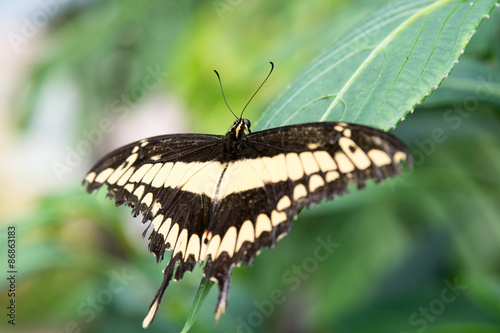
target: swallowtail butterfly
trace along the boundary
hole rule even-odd
[[[364,188],[366,180],[373,179],[378,182],[401,171],[400,161],[411,165],[412,159],[406,147],[394,136],[374,128],[341,122],[325,122],[307,123],[276,128],[250,133],[250,121],[240,116],[230,128],[226,135],[178,134],[153,137],[129,144],[108,154],[94,165],[83,180],[89,193],[106,184],[109,198],[114,200],[117,206],[124,204],[132,208],[133,215],[143,214],[143,223],[149,223],[143,235],[149,234],[149,250],[155,255],[157,262],[163,260],[166,250],[172,251],[172,256],[163,272],[164,278],[142,325],[146,328],[153,319],[165,290],[172,279],[180,280],[186,271],[192,271],[196,263],[206,262],[204,278],[218,283],[219,294],[215,312],[217,321],[227,305],[232,266],[242,263],[249,266],[262,248],[271,248],[290,231],[291,222],[301,209],[336,197],[346,192],[349,183],[357,183],[357,188]]]

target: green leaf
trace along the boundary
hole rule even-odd
[[[201,279],[200,285],[194,300],[187,319],[185,324],[181,332],[182,333],[187,333],[190,329],[194,323],[197,317],[201,307],[212,286],[215,284],[211,281],[207,281],[203,278]]]
[[[258,130],[292,124],[314,121],[343,121],[363,124],[387,130],[397,125],[421,101],[440,85],[453,68],[475,30],[482,20],[487,17],[496,4],[496,0],[461,1],[457,0],[419,0],[395,2],[369,16],[349,33],[328,47],[266,111],[255,126]]]

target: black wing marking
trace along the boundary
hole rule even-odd
[[[117,205],[124,203],[132,207],[135,215],[140,212],[144,214],[143,222],[152,221],[149,249],[160,261],[166,249],[174,252],[164,272],[164,280],[142,325],[146,328],[153,319],[164,292],[171,279],[181,279],[185,271],[191,271],[196,263],[207,260],[204,277],[218,282],[220,291],[216,309],[216,319],[224,312],[227,301],[232,267],[239,263],[250,264],[261,248],[274,246],[277,241],[288,233],[292,220],[300,210],[324,200],[330,200],[347,191],[348,183],[357,183],[361,189],[369,178],[378,182],[401,171],[400,162],[404,160],[411,166],[411,156],[404,145],[390,134],[368,127],[343,123],[313,123],[288,126],[254,133],[244,137],[239,145],[238,155],[228,160],[222,151],[224,136],[184,135],[157,137],[130,144],[110,154],[97,163],[85,179],[89,193],[107,183],[109,197],[115,200]]]

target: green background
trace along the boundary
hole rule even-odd
[[[223,103],[214,70],[220,72],[228,101],[237,114],[269,71],[269,60],[277,65],[271,77],[244,113],[255,124],[262,113],[332,42],[354,31],[366,15],[387,5],[387,1],[220,1],[87,1],[56,3],[48,23],[15,48],[8,33],[21,33],[24,16],[30,21],[42,8],[35,4],[30,12],[12,19],[15,24],[5,31],[4,94],[0,95],[2,155],[0,201],[2,253],[6,253],[7,225],[17,227],[17,323],[11,328],[3,314],[0,329],[27,332],[137,332],[161,280],[165,261],[157,265],[141,236],[143,229],[138,219],[131,218],[127,207],[117,207],[101,193],[88,196],[79,183],[96,159],[118,146],[153,135],[180,132],[225,133],[234,119]],[[500,11],[494,10],[477,31],[450,77],[392,132],[410,147],[415,159],[414,167],[398,177],[358,192],[353,186],[349,195],[301,213],[291,232],[271,250],[263,250],[251,267],[234,268],[228,307],[217,326],[213,324],[217,288],[213,288],[202,306],[191,332],[500,332],[500,118]],[[168,287],[158,314],[147,332],[176,332],[182,330],[203,272],[199,267]],[[316,249],[327,239],[336,244],[334,251],[323,260],[315,258]],[[7,302],[7,279],[0,282],[2,309]],[[154,72],[160,72],[157,82],[143,80]]]

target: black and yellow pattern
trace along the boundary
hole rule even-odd
[[[133,208],[133,215],[143,214],[143,223],[150,221],[144,235],[149,231],[149,249],[159,261],[163,259],[166,250],[172,250],[172,256],[164,272],[164,280],[142,325],[146,328],[153,319],[164,292],[171,279],[180,280],[186,271],[191,271],[197,262],[207,262],[203,277],[218,282],[220,291],[216,309],[216,319],[224,312],[227,302],[232,267],[242,262],[248,266],[263,247],[271,247],[290,230],[292,220],[300,210],[324,200],[330,200],[347,191],[348,183],[357,183],[359,188],[364,188],[366,180],[373,179],[378,182],[401,171],[400,161],[405,161],[411,166],[411,156],[404,145],[391,135],[373,128],[353,124],[326,122],[294,125],[250,133],[250,121],[238,118],[225,136],[192,134],[168,135],[141,140],[118,149],[101,159],[84,178],[89,193],[100,188],[104,183],[108,188],[108,197],[116,201],[117,205],[125,204]]]

